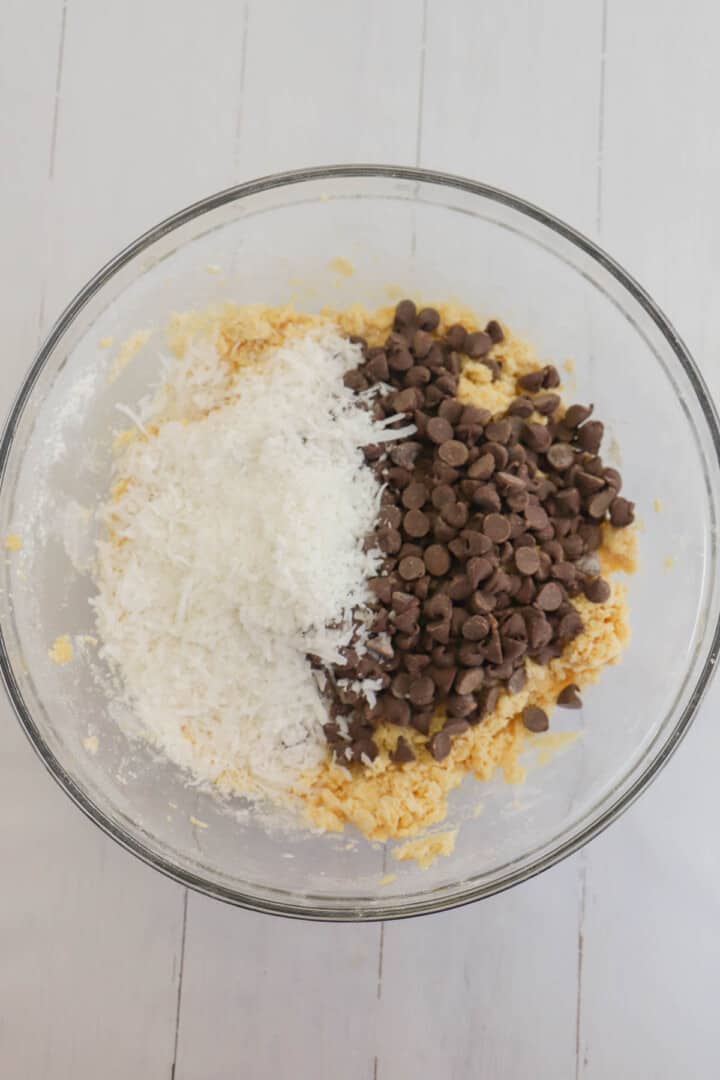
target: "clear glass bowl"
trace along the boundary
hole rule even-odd
[[[718,652],[719,592],[716,509],[720,504],[717,418],[701,376],[674,330],[644,291],[609,257],[569,227],[510,195],[463,179],[409,169],[354,166],[311,170],[271,177],[222,192],[164,221],[115,257],[75,298],[53,328],[18,395],[0,447],[2,532],[22,535],[23,551],[6,553],[0,593],[1,666],[17,716],[46,766],[83,811],[123,846],[169,876],[217,898],[264,911],[311,918],[363,920],[431,912],[484,897],[530,877],[577,849],[625,809],[658,772],[685,733],[705,690]],[[221,301],[281,303],[293,299],[300,308],[383,303],[400,294],[463,301],[484,316],[498,316],[535,343],[542,358],[572,359],[565,392],[576,400],[593,402],[609,428],[610,460],[619,464],[642,521],[639,570],[629,581],[633,637],[621,662],[585,693],[583,713],[556,711],[552,729],[581,729],[581,738],[541,766],[530,751],[528,780],[519,787],[467,780],[451,799],[447,825],[461,824],[455,853],[425,870],[389,858],[389,849],[351,838],[266,829],[261,820],[198,790],[140,741],[128,739],[107,707],[108,673],[77,637],[92,633],[86,561],[92,551],[93,510],[108,488],[112,429],[125,425],[117,403],[132,407],[158,377],[164,330],[172,313]],[[114,381],[108,378],[115,350],[99,345],[108,336],[121,343],[139,328],[156,332]],[[76,641],[76,659],[60,667],[47,657],[52,641],[66,632]],[[337,256],[354,264],[353,275],[343,274]]]

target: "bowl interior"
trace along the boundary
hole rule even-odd
[[[26,385],[6,436],[1,508],[3,533],[18,533],[24,546],[3,561],[0,612],[6,671],[13,697],[35,744],[72,795],[117,838],[163,869],[219,896],[273,910],[313,916],[363,918],[429,910],[493,891],[526,876],[572,848],[627,801],[673,746],[696,705],[716,642],[718,591],[715,541],[719,481],[715,421],[679,345],[654,309],[602,257],[541,215],[487,189],[409,175],[367,175],[349,170],[239,189],[155,231],[99,275],[53,331]],[[109,676],[93,649],[89,567],[95,534],[93,512],[108,489],[112,432],[128,424],[118,405],[133,407],[159,378],[171,314],[221,301],[285,303],[311,310],[360,302],[373,307],[405,294],[432,300],[458,299],[486,317],[498,316],[534,343],[540,356],[564,365],[564,395],[593,405],[606,424],[606,458],[622,469],[626,493],[636,501],[641,522],[639,570],[628,581],[633,637],[621,662],[585,693],[583,711],[554,713],[552,731],[580,731],[580,738],[560,753],[527,751],[528,779],[519,787],[467,780],[452,798],[446,827],[461,824],[455,853],[426,870],[392,860],[390,849],[348,836],[312,835],[270,826],[238,801],[222,803],[192,785],[133,734],[132,719],[108,707]],[[152,332],[131,362],[112,379],[118,346],[140,328]],[[62,667],[49,660],[48,648],[61,633],[72,636],[76,658]]]

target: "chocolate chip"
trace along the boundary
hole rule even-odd
[[[590,516],[597,520],[603,519],[610,505],[613,501],[615,497],[615,490],[609,488],[599,492],[590,499],[587,505],[587,511]]]
[[[549,518],[544,508],[538,505],[529,504],[524,511],[525,520],[528,527],[534,531],[542,530],[549,524]]]
[[[614,527],[621,528],[628,526],[634,521],[634,503],[622,497],[616,497],[610,505],[610,519],[611,523]]]
[[[490,441],[485,443],[484,448],[484,452],[492,456],[495,464],[495,468],[501,470],[505,468],[509,460],[509,452],[505,446],[498,442]]]
[[[497,513],[489,513],[485,518],[483,522],[483,533],[495,543],[501,543],[508,539],[510,535],[510,525],[506,517]]]
[[[375,760],[378,754],[378,748],[374,741],[370,738],[363,738],[354,743],[352,749],[352,757],[354,761],[359,762],[365,759],[371,762]]]
[[[554,499],[555,508],[558,514],[570,517],[574,517],[579,513],[581,506],[581,499],[578,490],[574,488],[569,488],[562,491],[558,492]]]
[[[611,589],[608,583],[602,577],[588,578],[583,585],[583,590],[586,597],[593,603],[603,603],[607,601],[611,594]]]
[[[431,374],[429,369],[425,365],[417,364],[408,371],[404,378],[404,386],[409,387],[417,388],[427,385],[431,379]]]
[[[524,668],[519,666],[513,673],[508,681],[507,686],[508,692],[511,694],[515,694],[521,691],[524,687],[527,680],[527,676]]]
[[[536,594],[536,588],[533,581],[530,577],[526,577],[522,582],[514,598],[517,603],[523,605],[528,605],[532,603]]]
[[[525,727],[530,731],[534,733],[539,733],[548,730],[549,724],[548,716],[544,710],[534,705],[529,705],[522,711],[522,719]]]
[[[411,677],[408,673],[402,672],[393,677],[390,687],[390,692],[394,698],[401,699],[407,698],[409,693],[411,682]]]
[[[621,489],[622,485],[622,477],[616,468],[608,467],[603,468],[603,476],[608,486],[613,487],[618,493]]]
[[[490,349],[492,345],[492,340],[487,333],[481,331],[468,334],[465,341],[464,350],[468,356],[475,359],[485,355]]]
[[[505,498],[516,497],[520,494],[526,492],[527,482],[521,477],[512,473],[501,471],[496,474],[495,481],[499,489]]]
[[[449,716],[458,717],[466,717],[475,711],[476,705],[474,698],[470,695],[463,695],[455,693],[448,696],[446,707]]]
[[[394,395],[392,402],[393,407],[396,412],[405,412],[409,413],[414,411],[417,407],[418,403],[416,389],[411,387],[403,390]]]
[[[414,509],[407,512],[403,520],[403,527],[406,534],[414,538],[422,538],[430,531],[430,519],[420,509]]]
[[[538,552],[536,547],[522,546],[515,549],[514,556],[515,565],[520,573],[526,575],[532,575],[536,573],[540,566],[540,561]]]
[[[440,512],[442,519],[449,525],[456,529],[461,529],[466,525],[468,518],[468,509],[466,504],[462,502],[448,502],[443,505]]]
[[[584,627],[582,619],[577,611],[572,611],[561,617],[556,634],[559,641],[566,643],[582,633]]]
[[[430,752],[434,759],[439,762],[449,755],[451,748],[451,736],[446,732],[441,730],[433,735],[430,739],[428,745]]]
[[[494,564],[493,560],[484,556],[471,556],[468,560],[464,570],[473,590],[477,589],[480,582],[488,579],[492,575],[494,568]]]
[[[448,595],[454,601],[463,601],[469,598],[474,591],[471,583],[465,575],[457,575],[451,579],[448,588]]]
[[[419,328],[414,335],[412,342],[412,350],[417,358],[422,358],[427,357],[434,344],[434,339],[431,334]]]
[[[558,694],[557,703],[560,706],[572,709],[578,709],[582,707],[582,701],[579,694],[579,688],[575,683],[570,683]]]
[[[512,426],[507,418],[502,418],[491,421],[485,428],[485,437],[492,442],[502,445],[506,444],[510,438],[512,433]],[[502,466],[507,462],[507,450],[502,455],[503,459]]]
[[[456,468],[464,465],[468,458],[468,450],[466,446],[457,440],[449,439],[440,446],[438,451],[438,455],[441,461],[453,468]]]
[[[382,551],[388,554],[396,554],[400,551],[402,544],[402,539],[401,535],[396,529],[390,528],[385,528],[378,531],[378,545]]]
[[[463,414],[464,408],[463,403],[455,399],[444,399],[440,405],[438,411],[438,416],[446,420],[452,425],[459,423]]]
[[[406,540],[403,545],[399,553],[399,558],[403,558],[407,556],[413,556],[421,558],[423,553],[423,548],[419,545]]]
[[[564,471],[572,466],[575,458],[574,450],[568,445],[563,443],[555,443],[547,450],[547,459],[554,469],[560,471]]]
[[[464,639],[471,641],[479,641],[484,639],[488,634],[490,627],[487,619],[481,615],[472,615],[463,623],[461,632]]]
[[[425,571],[425,565],[423,559],[413,556],[407,556],[400,560],[398,567],[398,571],[403,580],[408,581],[416,580],[424,575]]]
[[[431,499],[433,506],[437,509],[441,509],[443,505],[450,502],[454,502],[456,497],[452,487],[448,484],[439,484],[432,490]]]
[[[439,312],[435,308],[427,307],[422,309],[418,312],[416,321],[419,328],[424,331],[434,331],[438,327],[440,320]]]
[[[578,445],[584,451],[591,454],[597,454],[601,444],[604,432],[604,425],[598,421],[586,421],[577,431],[576,437]]]
[[[409,371],[414,366],[414,359],[408,348],[399,348],[391,352],[388,361],[389,366],[392,371],[402,373]]]
[[[452,603],[449,597],[444,593],[437,593],[427,601],[424,606],[424,613],[428,619],[432,619],[449,620],[452,613]]]
[[[426,433],[428,438],[438,445],[445,443],[453,439],[453,429],[451,423],[446,419],[440,416],[436,416],[428,421]]]
[[[342,761],[371,761],[378,753],[372,732],[383,721],[411,726],[427,736],[433,726],[433,703],[446,704],[446,735],[459,734],[494,710],[501,688],[515,694],[526,684],[525,658],[547,665],[584,628],[581,616],[569,601],[582,590],[600,603],[610,594],[607,582],[587,576],[575,563],[601,544],[600,522],[608,516],[619,528],[633,520],[633,504],[620,498],[621,476],[597,456],[603,425],[589,419],[592,407],[571,406],[562,418],[560,398],[550,391],[560,383],[558,371],[549,365],[520,377],[518,396],[503,415],[463,403],[456,397],[463,352],[499,373],[499,362],[486,354],[492,342],[503,338],[500,326],[468,335],[461,326],[450,327],[443,342],[432,337],[441,320],[433,308],[417,311],[410,300],[396,309],[394,328],[382,346],[362,347],[363,359],[344,381],[359,393],[369,383],[382,383],[368,407],[376,421],[388,420],[390,434],[412,418],[418,430],[415,438],[363,447],[363,456],[383,486],[377,528],[364,542],[364,551],[379,549],[384,554],[383,575],[368,582],[374,596],[367,621],[370,636],[365,652],[348,646],[327,690],[333,722],[324,732],[331,750]],[[378,703],[372,710],[353,686],[365,679],[378,680]],[[399,740],[389,757],[396,763],[411,759],[412,746]],[[549,418],[547,423],[534,423],[533,412]],[[450,749],[433,736],[445,757]]]
[[[399,726],[406,726],[410,723],[411,712],[410,707],[407,701],[394,697],[389,694],[384,694],[378,704],[378,715],[380,719]]]
[[[484,427],[492,418],[492,414],[489,410],[473,405],[464,405],[460,419],[459,424],[461,428]]]
[[[367,389],[369,385],[368,381],[359,369],[352,369],[343,375],[343,385],[350,389],[359,392]]]
[[[573,429],[578,427],[592,414],[593,406],[586,406],[578,404],[574,404],[568,408],[563,418],[563,423],[569,428]]]
[[[444,667],[433,665],[428,672],[434,683],[439,694],[446,696],[449,692],[454,683],[457,674],[457,670],[456,666]]]
[[[395,312],[393,325],[396,330],[401,330],[414,325],[416,321],[417,311],[415,303],[409,299],[403,299],[397,304]]]
[[[425,706],[429,705],[433,702],[435,694],[435,685],[432,679],[428,676],[420,676],[413,679],[410,684],[408,697],[414,706]]]
[[[471,557],[488,554],[492,549],[492,541],[482,533],[473,528],[468,528],[461,531],[460,536],[466,545],[467,555]]]
[[[406,509],[419,509],[427,502],[428,492],[426,487],[423,483],[417,482],[412,482],[404,489],[401,500]]]
[[[447,544],[457,537],[457,529],[446,522],[440,517],[435,522],[433,528],[433,535],[435,540],[442,544]]]
[[[478,703],[480,718],[490,714],[495,710],[500,696],[500,691],[498,687],[488,687],[480,692]]]
[[[596,476],[593,474],[582,470],[578,470],[574,477],[574,483],[583,496],[590,496],[602,490],[605,486],[605,482],[604,478]]]
[[[546,425],[530,421],[525,421],[522,426],[521,433],[521,439],[523,443],[533,451],[538,453],[542,453],[549,449],[552,439],[550,432]]]
[[[542,388],[544,380],[544,373],[543,369],[538,369],[527,373],[518,378],[518,384],[522,389],[532,393],[536,393]]]
[[[534,411],[534,406],[532,400],[525,396],[520,396],[513,400],[508,407],[507,411],[509,415],[517,416],[523,419],[529,418]]]
[[[502,342],[504,337],[503,331],[501,326],[497,320],[489,320],[485,329],[493,344],[496,344]]]
[[[554,582],[549,582],[540,589],[535,599],[535,603],[541,610],[549,612],[556,611],[561,605],[565,599],[565,595],[561,586]],[[401,565],[401,574],[402,572],[402,563]]]
[[[442,731],[446,734],[454,738],[463,734],[470,730],[470,725],[467,720],[457,717],[452,717],[445,721]]]
[[[395,748],[390,754],[390,758],[394,763],[399,764],[409,763],[416,760],[416,756],[412,748],[403,735],[400,735],[397,740]]]
[[[586,545],[581,535],[571,535],[563,538],[562,543],[563,549],[566,555],[570,559],[579,559],[585,550]],[[558,521],[557,524],[558,528],[561,523]]]
[[[526,618],[526,622],[528,629],[528,645],[533,652],[537,649],[541,649],[545,645],[553,638],[553,627],[549,623],[545,617],[540,611],[528,613]]]
[[[446,548],[440,544],[432,544],[424,551],[424,565],[429,573],[435,577],[441,577],[448,573],[451,563],[451,558]]]
[[[559,406],[561,402],[559,395],[552,393],[544,393],[536,396],[533,400],[534,409],[543,416],[548,416],[555,412]]]
[[[452,350],[462,350],[468,335],[465,327],[459,324],[452,324],[445,333],[445,340]]]
[[[418,712],[413,713],[411,722],[414,729],[424,735],[428,735],[433,718],[433,713],[431,709],[430,711]]]
[[[389,452],[389,456],[394,465],[407,469],[413,468],[422,449],[421,443],[409,440],[405,440],[392,447]]]
[[[551,569],[551,576],[562,583],[565,586],[574,586],[576,582],[578,573],[575,566],[571,562],[559,561],[554,564]]]
[[[464,696],[475,693],[482,685],[484,681],[484,674],[482,668],[476,667],[461,671],[455,678],[454,683],[456,691],[459,695]]]
[[[482,485],[475,489],[472,496],[472,504],[484,512],[500,511],[501,507],[501,500],[496,488],[491,484]]]

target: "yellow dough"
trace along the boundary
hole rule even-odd
[[[614,581],[608,601],[594,605],[581,596],[574,602],[584,621],[584,631],[547,667],[528,662],[526,687],[515,696],[502,695],[495,710],[480,724],[454,739],[449,756],[437,763],[425,748],[425,738],[410,728],[401,729],[417,755],[413,763],[396,766],[389,759],[400,729],[386,724],[374,735],[380,751],[372,765],[339,766],[329,756],[321,766],[305,774],[293,790],[309,826],[335,832],[351,824],[372,841],[412,837],[445,818],[449,793],[469,774],[486,781],[500,768],[509,782],[522,781],[524,771],[517,760],[525,738],[520,713],[529,702],[551,710],[561,689],[571,682],[580,686],[595,681],[603,668],[617,660],[630,633],[625,588]],[[172,351],[182,358],[189,339],[198,336],[214,341],[225,368],[229,395],[242,368],[261,362],[266,350],[308,330],[333,322],[345,333],[361,335],[372,345],[381,344],[392,327],[394,305],[371,312],[358,305],[338,312],[327,309],[319,314],[298,313],[290,306],[275,308],[259,305],[240,307],[229,304],[215,310],[174,315],[169,334]],[[516,395],[516,377],[542,364],[531,347],[503,326],[505,337],[489,354],[502,362],[500,377],[494,383],[489,369],[480,362],[466,361],[457,393],[461,400],[500,413]],[[599,559],[604,572],[633,570],[637,537],[633,529],[616,530],[605,524]],[[455,833],[433,833],[400,849],[396,857],[428,865],[437,855],[452,851]],[[464,307],[446,304],[437,306],[441,316],[440,332],[456,321],[477,330],[478,319]],[[444,715],[440,709],[433,722],[433,732],[442,725]],[[243,794],[240,789],[223,784],[223,793]],[[167,402],[167,413],[173,416],[173,402]],[[137,434],[129,431],[120,438],[135,438]],[[177,417],[185,422],[194,418],[186,415]]]

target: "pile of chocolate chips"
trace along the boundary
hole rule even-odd
[[[374,403],[376,417],[397,417],[399,427],[413,421],[418,433],[386,447],[367,446],[364,455],[385,486],[376,533],[367,542],[384,552],[382,574],[370,582],[375,598],[368,652],[362,656],[347,648],[344,667],[335,667],[327,684],[331,717],[324,730],[331,747],[341,762],[373,760],[378,752],[372,733],[384,721],[428,735],[428,750],[439,761],[449,754],[452,738],[478,723],[493,709],[503,688],[514,694],[525,685],[525,660],[548,664],[584,627],[571,599],[582,593],[592,602],[603,603],[611,594],[592,557],[600,545],[603,520],[622,528],[633,521],[634,505],[619,494],[622,482],[617,469],[606,467],[598,454],[604,425],[591,417],[592,406],[573,404],[564,411],[555,389],[561,380],[555,367],[547,365],[517,380],[517,395],[505,413],[497,415],[457,400],[458,380],[466,356],[487,365],[494,381],[501,373],[501,362],[487,354],[503,339],[500,325],[492,320],[484,331],[469,332],[459,323],[438,337],[439,313],[404,299],[396,308],[393,328],[383,347],[369,348],[361,338],[363,363],[345,376],[346,385],[359,392],[379,383],[387,387]],[[346,681],[378,679],[382,687],[374,709]],[[542,709],[529,705],[523,717],[529,730],[545,730],[548,718]],[[401,733],[391,757],[397,764],[413,760],[414,751]],[[444,703],[447,718],[442,729],[429,736],[431,720],[439,703]],[[578,707],[577,688],[570,687],[559,704]]]

